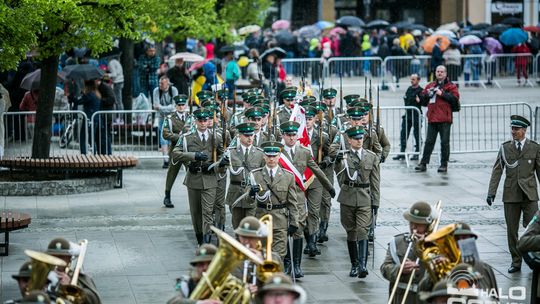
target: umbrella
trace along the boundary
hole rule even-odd
[[[189,67],[188,71],[191,72],[198,69],[203,67],[204,64],[208,62],[208,60],[202,60],[204,61],[197,62],[193,64]]]
[[[485,38],[488,34],[486,31],[480,30],[475,30],[471,31],[465,32],[465,35],[473,35],[481,39]]]
[[[430,29],[426,26],[421,24],[412,24],[406,28],[409,28],[407,29],[415,30],[419,30],[423,32],[425,32],[429,30]]]
[[[286,51],[279,47],[275,47],[267,50],[260,56],[261,60],[264,60],[265,57],[271,54],[272,54],[280,58],[282,58],[286,57]]]
[[[422,36],[422,31],[417,29],[413,30],[412,30],[411,34],[416,37]]]
[[[500,42],[496,39],[491,37],[486,37],[483,44],[484,48],[491,54],[495,54],[502,53],[503,51],[503,47]]]
[[[457,32],[460,28],[458,24],[455,22],[451,22],[453,23],[448,23],[440,26],[437,30],[438,31],[446,30],[447,31]]]
[[[483,30],[491,26],[489,25],[491,24],[485,23],[477,23],[479,24],[472,25],[471,28],[473,30]]]
[[[222,53],[232,52],[239,51],[249,51],[249,49],[244,45],[227,45],[222,47],[221,47],[219,51]]]
[[[402,21],[395,23],[391,25],[391,26],[398,28],[396,29],[406,29],[410,28],[410,26],[414,25],[411,22],[406,21]]]
[[[500,23],[512,26],[521,26],[523,25],[523,21],[521,19],[514,17],[507,17]]]
[[[463,45],[469,45],[480,44],[482,43],[482,39],[474,35],[466,35],[459,39],[459,43]]]
[[[275,38],[279,45],[289,46],[295,44],[297,39],[296,38],[292,33],[286,30],[282,30],[278,32],[277,32],[274,38]]]
[[[389,22],[385,20],[379,19],[375,19],[377,20],[370,21],[370,22],[366,24],[366,28],[373,29],[380,29],[385,28],[389,26]]]
[[[438,35],[445,36],[449,38],[457,38],[456,34],[453,32],[449,30],[439,30],[439,29],[433,34]]]
[[[449,38],[445,36],[439,35],[432,35],[424,40],[423,47],[423,48],[426,52],[431,53],[438,37],[442,39],[440,47],[442,51],[446,50],[450,44],[451,43]]]
[[[27,90],[39,89],[41,76],[41,69],[38,69],[28,74],[22,79],[21,85],[20,83],[20,88]]]
[[[499,38],[500,41],[504,44],[508,46],[512,46],[520,44],[528,40],[528,35],[526,32],[519,28],[510,28],[505,31],[502,34]]]
[[[329,35],[333,35],[337,36],[339,35],[346,34],[346,30],[340,27],[336,27],[331,30],[330,29]]]
[[[527,26],[523,28],[526,31],[533,32],[538,33],[536,32],[540,32],[540,26]]]
[[[335,26],[334,23],[323,20],[321,20],[314,24],[315,26],[321,30],[333,28]]]
[[[290,22],[287,20],[277,20],[279,21],[275,21],[272,25],[272,30],[282,30],[289,29],[290,25]]]
[[[365,26],[365,23],[359,18],[355,16],[343,16],[336,21],[337,25],[347,27],[360,27],[358,28]]]
[[[314,25],[307,25],[309,26],[305,26],[299,29],[298,33],[300,37],[304,38],[309,39],[316,37],[317,37],[321,34],[321,30]],[[330,31],[331,32],[333,31],[338,28],[335,28]]]
[[[496,24],[484,29],[489,33],[496,34],[500,34],[499,35],[509,28],[509,25],[503,24]]]
[[[460,43],[457,39],[453,38],[449,38],[450,40],[450,46],[453,46],[457,48],[458,47],[460,47]]]
[[[69,65],[64,68],[66,78],[75,79],[82,79],[84,80],[97,79],[101,78],[105,73],[96,66],[92,64],[77,64],[75,65]]]
[[[239,29],[238,32],[239,35],[247,35],[256,32],[257,32],[262,28],[258,25],[247,25],[249,26],[245,26]]]
[[[169,58],[170,61],[174,61],[177,59],[182,59],[186,62],[195,62],[202,61],[205,59],[201,56],[193,53],[185,52],[181,52],[175,54]]]

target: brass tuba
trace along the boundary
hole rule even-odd
[[[29,282],[26,291],[28,293],[33,290],[42,290],[47,283],[47,279],[49,272],[53,270],[56,266],[66,266],[66,262],[58,258],[45,253],[35,251],[31,250],[25,250],[24,253],[31,258],[31,272]]]
[[[431,280],[435,283],[447,276],[450,272],[461,260],[461,253],[453,234],[457,227],[457,224],[450,224],[428,235],[418,246],[419,253],[418,255],[430,276]]]
[[[75,268],[73,272],[71,281],[69,285],[61,285],[59,292],[60,296],[68,300],[72,303],[76,304],[80,304],[84,303],[84,296],[83,291],[78,285],[78,280],[79,276],[84,260],[87,248],[88,242],[86,239],[79,243],[80,247],[80,251]],[[67,270],[70,268],[66,268],[66,272]]]
[[[274,274],[282,271],[281,266],[278,262],[272,260],[272,254],[273,232],[273,219],[271,214],[266,214],[259,219],[259,221],[267,226],[268,232],[266,246],[266,257],[263,263],[257,266],[257,277],[260,281],[265,282]]]
[[[243,260],[248,259],[260,266],[263,262],[259,257],[232,237],[213,226],[210,228],[219,237],[219,247],[206,272],[203,274],[201,279],[191,294],[189,299],[193,300],[208,299],[217,299],[221,301],[225,304],[231,304],[240,303],[247,304],[251,299],[251,295],[244,282],[234,277],[230,274]]]

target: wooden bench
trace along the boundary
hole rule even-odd
[[[67,179],[70,173],[81,172],[99,172],[116,171],[116,179],[115,188],[122,188],[122,169],[136,166],[138,162],[137,158],[130,156],[104,155],[94,155],[88,154],[86,155],[69,155],[58,157],[53,157],[45,159],[36,159],[25,157],[7,157],[0,160],[0,167],[4,167],[9,168],[12,173],[15,170],[40,171],[45,171],[57,173],[64,173]]]
[[[3,210],[0,216],[0,233],[4,233],[4,239],[3,243],[0,243],[0,248],[4,248],[3,252],[0,252],[0,256],[7,256],[9,253],[9,232],[27,228],[31,222],[31,218],[30,214],[8,211]]]

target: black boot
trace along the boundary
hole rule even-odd
[[[393,160],[405,160],[405,156],[401,154],[396,155],[394,158],[393,156]]]
[[[196,234],[196,236],[197,242],[199,246],[203,244],[203,234]]]
[[[205,234],[204,233],[203,239],[203,243],[208,244],[212,243],[211,242],[211,234],[209,233]]]
[[[328,241],[327,229],[328,227],[328,222],[324,221],[322,221],[320,222],[318,238],[317,242],[320,243],[322,243]]]
[[[288,240],[287,242],[287,253],[285,257],[283,258],[284,272],[286,274],[290,276],[291,275],[292,265],[290,255],[290,248]]]
[[[374,211],[372,214],[372,223],[370,226],[368,233],[368,241],[372,243],[374,242],[375,236],[375,230],[377,219],[377,211]]]
[[[367,265],[368,253],[368,241],[369,240],[365,239],[364,240],[358,241],[358,261],[359,259],[358,276],[360,278],[364,278],[368,275],[368,271],[366,265]]]
[[[310,237],[312,237],[313,246],[314,246],[316,256],[317,255],[321,255],[321,251],[320,250],[317,246],[317,238],[318,234],[314,234]]]
[[[293,260],[294,274],[295,278],[300,278],[304,277],[304,274],[301,268],[303,240],[302,238],[298,239],[294,239],[293,244]]]
[[[303,251],[303,254],[310,254],[310,248],[309,233],[307,229],[305,230],[304,231],[304,237],[306,240],[306,246]]]
[[[357,242],[355,241],[347,241],[348,250],[350,258],[351,264],[351,268],[349,276],[352,277],[357,277],[358,275],[358,268],[359,264],[358,257],[358,251]]]
[[[170,191],[165,191],[165,197],[163,201],[163,205],[164,204],[166,208],[174,208],[174,206],[171,201],[170,196]]]
[[[318,251],[320,256],[320,252],[316,246],[316,234],[311,234],[313,235],[309,235],[306,239],[307,243],[306,250],[307,248],[307,253],[310,257],[314,257],[317,255],[317,251]]]

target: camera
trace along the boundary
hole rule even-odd
[[[433,96],[435,95],[435,88],[430,88],[428,92],[429,97],[430,99],[434,97]]]

